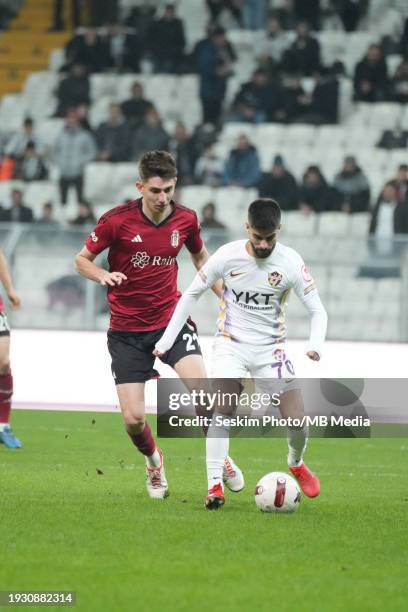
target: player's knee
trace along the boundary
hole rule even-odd
[[[125,414],[124,417],[126,428],[131,434],[138,434],[142,432],[145,425],[145,416],[135,416],[131,414]]]
[[[10,363],[8,359],[2,358],[0,355],[0,375],[4,375],[9,373],[10,371]]]

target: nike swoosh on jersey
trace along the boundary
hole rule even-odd
[[[236,272],[232,271],[228,274],[232,277],[238,276],[244,274],[246,274],[246,272]]]

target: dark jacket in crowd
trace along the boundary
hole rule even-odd
[[[408,131],[406,130],[397,131],[389,130],[385,130],[382,135],[380,140],[377,145],[377,147],[387,149],[389,150],[394,149],[404,149],[408,147]]]
[[[67,110],[73,108],[83,105],[89,105],[90,101],[90,87],[89,78],[86,76],[80,77],[68,76],[60,82],[57,93],[58,105],[57,114],[60,116],[64,116]]]
[[[78,64],[85,66],[90,74],[94,73],[103,72],[111,63],[109,48],[106,40],[97,36],[95,42],[92,44],[87,44],[86,39],[84,35],[77,35],[66,46],[67,65]]]
[[[379,62],[374,64],[370,63],[364,58],[356,66],[354,76],[354,99],[358,101],[374,102],[381,101],[387,99],[388,87],[387,66],[384,57]],[[369,92],[364,92],[361,88],[362,81],[367,81],[371,84],[372,88]]]
[[[311,186],[303,183],[299,191],[299,202],[306,204],[313,210],[318,213],[331,210],[331,204],[333,193],[331,188],[323,178],[322,183]]]
[[[154,22],[151,27],[148,40],[153,61],[160,64],[165,63],[169,60],[176,65],[182,61],[184,48],[186,43],[183,23],[181,19],[176,17],[170,20],[162,18]]]
[[[236,108],[242,104],[265,114],[265,121],[273,121],[275,118],[275,113],[284,109],[285,105],[285,100],[282,88],[276,83],[270,82],[262,86],[258,86],[251,81],[244,83],[236,96],[233,106]]]
[[[115,126],[111,125],[107,122],[102,123],[95,132],[96,143],[99,151],[107,151],[109,155],[109,161],[114,162],[130,161],[131,151],[131,140],[132,136],[129,124],[125,120],[120,124]]]
[[[346,173],[342,171],[336,175],[333,185],[337,193],[337,202],[341,207],[345,204],[349,206],[351,212],[363,212],[368,210],[370,202],[370,188],[366,177],[360,168],[357,165],[355,172],[351,173]]]
[[[0,221],[5,222],[11,222],[30,223],[34,221],[34,218],[32,209],[23,205],[18,206],[12,206],[11,208],[5,209],[0,210]]]
[[[246,150],[234,149],[231,151],[225,167],[224,176],[224,185],[238,185],[246,188],[256,186],[261,175],[260,163],[256,149],[251,145]]]
[[[310,76],[314,72],[319,69],[320,63],[320,45],[318,41],[311,36],[310,36],[302,40],[296,39],[291,46],[285,53],[283,59],[283,67],[284,71],[293,74],[299,74],[305,76]]]
[[[298,208],[299,196],[298,187],[294,176],[286,170],[281,177],[275,176],[271,173],[262,173],[262,177],[258,184],[259,197],[267,197],[272,198],[279,202],[280,205],[283,210],[295,210]]]

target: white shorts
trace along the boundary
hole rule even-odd
[[[284,345],[264,345],[258,346],[251,344],[239,343],[223,337],[217,337],[214,342],[212,358],[211,378],[232,378],[241,379],[246,378],[248,374],[256,380],[256,386],[259,391],[270,391],[271,379],[277,383],[273,386],[283,392],[301,388],[296,380],[294,367],[286,352]]]

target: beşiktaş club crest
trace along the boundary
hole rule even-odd
[[[275,271],[271,273],[268,273],[268,281],[271,286],[275,288],[276,287],[278,286],[282,279],[282,274],[276,271]]]
[[[178,230],[173,230],[175,231],[172,231],[170,239],[171,245],[174,249],[175,248],[179,245],[180,239],[180,235]]]

